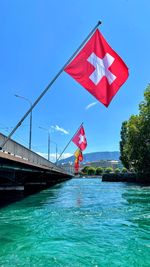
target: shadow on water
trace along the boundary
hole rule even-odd
[[[21,200],[25,197],[23,192],[0,192],[0,208],[2,208],[10,204]]]
[[[150,216],[149,212],[150,208],[150,186],[140,185],[141,186],[137,185],[131,184],[133,185],[128,186],[128,187],[125,193],[122,194],[122,196],[127,202],[127,208],[130,215],[129,221],[130,221],[133,223],[139,225],[137,226],[145,230],[150,230]]]
[[[143,203],[147,204],[150,203],[150,186],[145,185],[141,185],[137,184],[133,183],[135,184],[127,184],[127,187],[128,185],[126,192],[121,196],[125,199],[126,199],[129,204],[145,204]]]
[[[45,197],[46,198],[55,196],[55,191],[56,187],[58,189],[62,187],[65,182],[65,181],[62,183],[61,183],[53,185],[46,189],[35,191],[33,191],[29,193],[25,193],[22,191],[16,191],[8,192],[10,191],[4,192],[0,192],[0,209],[11,204],[22,200],[32,195],[36,195],[41,192],[46,192],[44,191],[49,190],[49,195],[42,193],[43,201]],[[48,189],[52,189],[50,190]]]

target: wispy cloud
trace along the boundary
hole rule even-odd
[[[73,156],[73,154],[69,153],[64,153],[60,159],[60,160],[63,159]]]
[[[56,160],[56,153],[51,153],[50,156],[50,160],[51,162],[55,162]],[[73,155],[74,154],[68,153],[64,153],[60,159],[64,159],[69,157]],[[43,157],[47,159],[48,158],[48,154],[47,153],[39,152],[35,152],[38,154]],[[58,152],[57,157],[58,159],[60,155],[60,154]]]
[[[63,128],[57,125],[53,126],[50,127],[55,130],[56,131],[57,131],[61,132],[65,134],[69,134],[69,132]]]
[[[93,102],[89,104],[84,108],[87,110],[96,105],[98,102]]]

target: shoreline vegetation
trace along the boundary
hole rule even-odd
[[[135,180],[142,183],[150,183],[150,86],[149,84],[144,93],[144,99],[139,105],[139,114],[131,116],[128,121],[124,121],[122,124],[121,130],[120,153],[120,159],[124,167],[130,172],[134,173],[131,179]],[[128,175],[128,180],[130,180],[130,175]],[[118,175],[118,179],[122,179],[119,177]],[[107,175],[107,179],[109,179],[108,177]],[[124,177],[121,178],[124,179]]]
[[[104,174],[102,177],[102,181],[105,182],[122,182],[135,183],[146,184],[150,185],[150,173],[122,173],[114,174],[116,173],[111,173],[109,174]]]
[[[139,114],[131,116],[128,121],[124,121],[121,128],[120,155],[120,159],[124,167],[121,169],[117,168],[113,170],[111,167],[103,168],[99,166],[95,168],[91,166],[86,166],[78,173],[79,177],[84,177],[93,178],[98,176],[102,177],[102,181],[115,182],[134,182],[144,184],[150,184],[150,86],[149,84],[144,93],[144,99],[139,105]]]
[[[101,175],[91,175],[80,173],[75,175],[74,178],[83,178],[81,179],[87,178],[92,179],[97,178],[101,178],[102,180],[102,182],[119,182],[136,183],[145,184],[150,185],[150,173],[137,173],[131,172],[133,173],[126,172],[124,173],[120,172],[118,173],[112,172],[110,173],[104,173]]]

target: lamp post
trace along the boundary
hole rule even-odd
[[[57,158],[58,148],[57,143],[51,140],[51,142],[55,144],[56,146],[56,159],[55,163],[57,166]]]
[[[50,135],[50,129],[39,126],[39,128],[44,130],[48,132],[48,160],[50,160],[50,144],[53,143],[55,144],[56,148],[56,159],[55,163],[57,166],[57,160],[58,148],[57,143],[51,140]]]
[[[50,129],[49,129],[39,126],[39,128],[44,130],[48,132],[48,162],[50,159]]]
[[[32,111],[31,109],[30,116],[30,121],[29,136],[29,148],[31,151],[31,147],[32,135]],[[26,97],[15,94],[15,97],[21,98],[27,101],[30,105],[32,108],[32,104],[31,101],[27,98]]]

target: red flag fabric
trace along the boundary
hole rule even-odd
[[[74,167],[76,172],[78,172],[79,168],[79,162],[77,158],[74,163]]]
[[[128,69],[123,61],[115,51],[111,48],[98,29],[97,29],[93,35],[83,48],[71,62],[72,63],[68,64],[64,70],[70,75],[94,96],[107,107],[119,89],[128,77]]]
[[[85,132],[83,126],[81,126],[77,133],[75,135],[72,140],[78,147],[82,152],[86,147],[87,145],[86,137],[85,136]]]
[[[75,157],[74,168],[76,172],[77,173],[78,173],[79,167],[79,160],[81,162],[83,159],[83,155],[81,150],[79,149],[77,149],[74,154]]]
[[[83,160],[83,155],[81,150],[80,153],[78,157],[78,159],[81,163]]]
[[[83,161],[83,156],[82,151],[78,148],[75,152],[74,154],[75,158],[79,160],[80,162]]]

